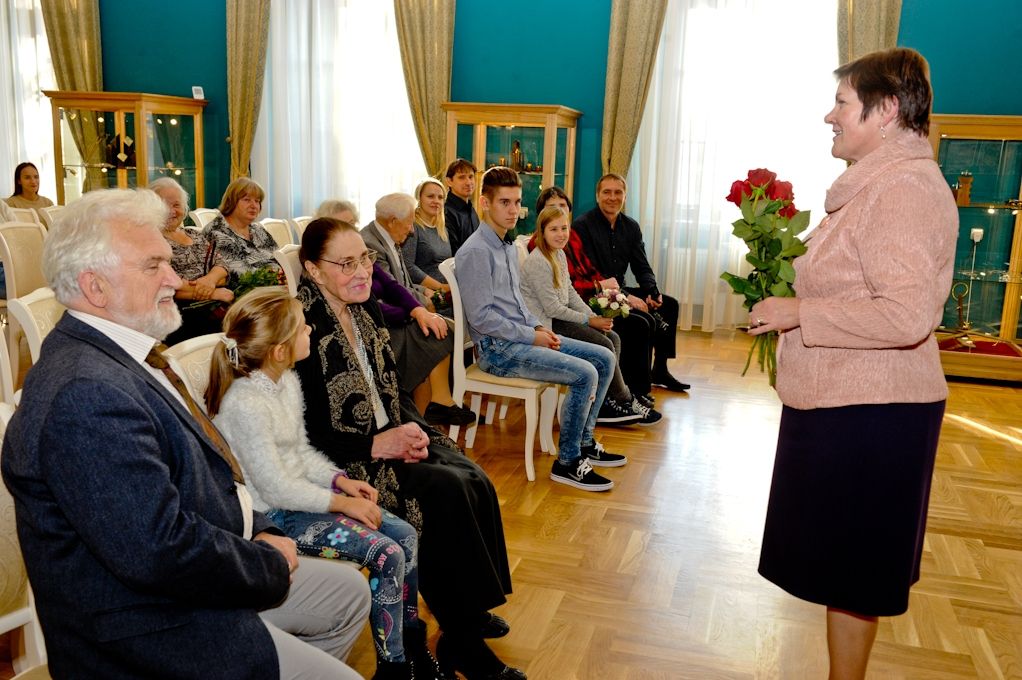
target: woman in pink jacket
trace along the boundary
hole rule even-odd
[[[905,613],[910,588],[918,579],[932,472],[947,391],[934,335],[951,282],[959,215],[950,190],[933,158],[927,136],[932,95],[926,61],[914,50],[900,48],[872,53],[835,70],[839,83],[834,107],[824,120],[834,131],[832,155],[852,163],[826,193],[827,217],[807,241],[808,252],[795,261],[797,298],[766,298],[750,311],[751,334],[782,331],[778,355],[777,392],[784,404],[759,570],[763,576],[799,598],[826,605],[831,679],[863,678],[880,617]]]

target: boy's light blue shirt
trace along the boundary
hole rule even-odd
[[[472,340],[477,343],[485,336],[532,345],[535,336],[535,329],[541,325],[540,320],[530,312],[521,295],[518,258],[515,246],[503,241],[489,224],[483,222],[458,250],[455,258],[457,279]]]

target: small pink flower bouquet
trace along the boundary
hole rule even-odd
[[[627,295],[618,289],[603,289],[588,301],[589,307],[598,315],[607,318],[626,317],[629,315],[631,308],[627,301]]]

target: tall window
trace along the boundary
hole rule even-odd
[[[40,193],[56,201],[56,193],[51,122],[51,109],[48,98],[42,94],[42,89],[55,89],[55,79],[39,0],[0,0],[0,121],[4,121],[0,128],[0,198],[9,196],[14,190],[14,171],[18,163],[25,161],[33,162],[39,169],[41,182]]]
[[[831,133],[823,118],[832,105],[836,85],[831,73],[837,66],[836,3],[816,0],[670,0],[644,116],[630,169],[627,213],[639,220],[661,290],[680,299],[682,328],[700,326],[704,331],[746,319],[739,300],[718,277],[723,270],[736,272],[744,265],[745,245],[731,234],[731,222],[740,217],[735,207],[724,200],[734,179],[744,179],[748,170],[765,166],[793,184],[798,209],[812,209],[811,224],[821,220],[825,191],[845,166],[829,156]]]
[[[363,225],[372,219],[374,204],[382,195],[397,191],[411,192],[426,174],[411,117],[400,60],[393,6],[391,2],[286,0],[272,3],[266,76],[252,157],[253,177],[267,188],[268,198],[263,214],[274,218],[310,214],[326,198],[350,199],[359,207]]]

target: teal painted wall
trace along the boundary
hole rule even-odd
[[[976,0],[966,3],[955,0],[903,0],[898,44],[918,50],[929,61],[934,92],[934,112],[958,114],[1022,115],[1022,88],[1018,88],[1019,72],[1022,67],[1022,3],[1017,0]]]
[[[230,179],[230,145],[225,141],[229,133],[227,108],[226,25],[226,3],[221,0],[178,0],[171,4],[149,0],[101,0],[100,9],[104,87],[106,91],[144,92],[190,97],[192,85],[202,86],[208,103],[203,114],[204,136],[205,201],[207,206],[216,206]]]
[[[574,200],[576,211],[587,210],[595,205],[595,182],[602,174],[600,154],[611,0],[518,0],[512,4],[496,5],[490,0],[457,0],[456,11],[451,94],[452,101],[504,103],[559,104],[582,111],[578,129]]]

